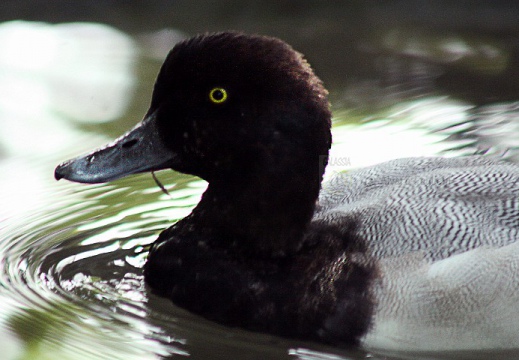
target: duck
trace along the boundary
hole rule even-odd
[[[342,173],[322,183],[332,141],[329,94],[303,55],[282,40],[272,37],[230,31],[203,34],[181,41],[169,52],[158,74],[148,112],[137,126],[105,147],[57,165],[54,178],[83,183],[102,183],[139,173],[169,169],[203,178],[209,185],[192,212],[162,232],[151,247],[143,271],[147,289],[182,308],[223,325],[289,338],[338,346],[393,351],[432,351],[517,348],[519,341],[519,166],[486,156],[405,158]]]

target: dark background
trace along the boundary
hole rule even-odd
[[[189,35],[202,32],[232,29],[277,36],[290,43],[308,57],[329,88],[336,91],[335,98],[340,101],[343,88],[368,80],[376,80],[378,85],[384,87],[400,83],[412,82],[424,72],[417,73],[415,64],[438,66],[426,68],[425,72],[434,78],[434,87],[478,104],[516,99],[519,92],[519,1],[446,1],[429,0],[385,1],[289,0],[243,1],[239,0],[205,1],[180,0],[174,1],[155,0],[143,1],[114,0],[110,1],[82,0],[4,0],[0,6],[0,21],[18,19],[51,22],[85,21],[106,23],[134,35],[166,28],[177,29]],[[487,42],[499,46],[508,58],[507,67],[488,71],[489,64],[475,65],[470,61],[454,61],[445,57],[431,42],[452,37],[466,41]],[[434,49],[426,54],[402,54],[401,49],[390,49],[382,43],[392,31],[401,40],[416,36],[423,47]]]

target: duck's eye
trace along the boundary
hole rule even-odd
[[[210,101],[216,104],[220,104],[226,101],[228,96],[227,91],[223,88],[217,87],[212,89],[209,93],[209,97]]]

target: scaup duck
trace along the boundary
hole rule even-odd
[[[209,186],[191,214],[160,234],[150,251],[144,270],[145,280],[152,291],[193,312],[223,324],[289,337],[346,346],[356,345],[387,350],[446,350],[512,348],[519,346],[519,167],[486,157],[402,159],[341,175],[320,187],[331,143],[331,114],[325,88],[301,54],[277,38],[230,32],[200,35],[177,44],[168,55],[157,78],[149,111],[136,127],[106,147],[57,166],[54,177],[85,183],[107,182],[131,174],[170,168],[205,179]]]

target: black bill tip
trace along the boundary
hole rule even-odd
[[[55,168],[54,174],[55,180],[65,179],[71,181],[83,183],[100,183],[110,181],[122,176],[111,168],[104,169],[96,163],[92,161],[94,156],[92,154],[83,157],[79,157],[62,163]]]
[[[59,180],[64,178],[66,177],[66,173],[65,169],[67,164],[65,161],[65,163],[59,164],[56,168],[54,172],[54,178],[59,181]]]

